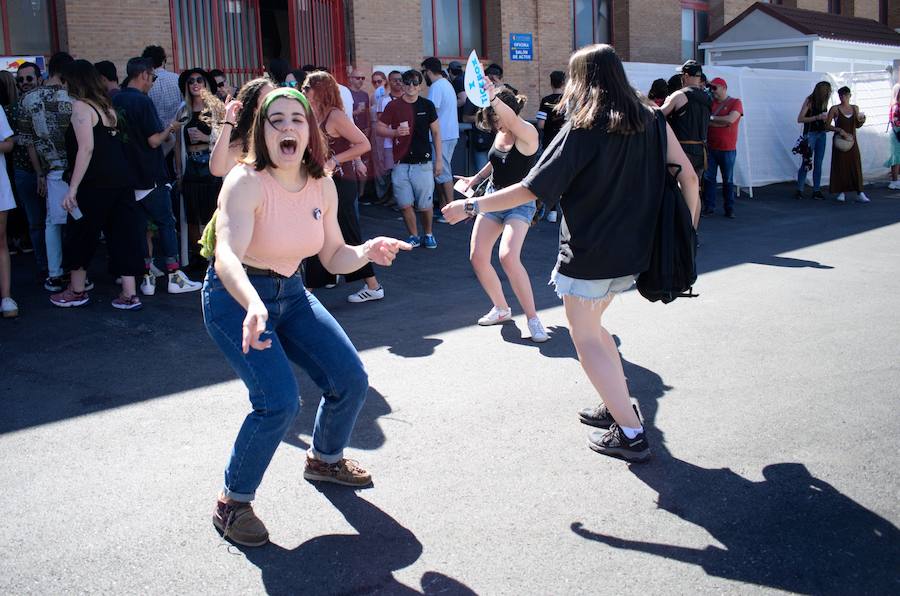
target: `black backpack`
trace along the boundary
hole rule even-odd
[[[665,119],[659,111],[657,118],[664,168],[664,182],[650,263],[648,269],[639,275],[636,285],[638,290],[643,297],[652,302],[661,301],[666,305],[679,297],[698,297],[691,290],[697,278],[696,263],[697,236],[693,225],[690,211],[678,186],[676,175],[671,174],[670,167],[681,167],[667,163],[667,135]]]

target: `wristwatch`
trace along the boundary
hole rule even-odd
[[[479,211],[478,202],[473,199],[467,199],[464,204],[464,210],[467,216],[473,216],[478,215]]]

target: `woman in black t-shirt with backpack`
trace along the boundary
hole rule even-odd
[[[629,289],[638,274],[648,270],[665,176],[662,143],[666,144],[667,162],[680,167],[677,179],[696,226],[699,216],[699,184],[694,170],[668,124],[666,138],[660,138],[659,111],[649,106],[629,84],[621,62],[611,46],[600,44],[583,48],[570,57],[567,83],[560,104],[564,107],[568,121],[522,183],[513,185],[483,198],[454,201],[442,209],[447,220],[454,224],[478,213],[505,210],[540,198],[549,208],[559,202],[563,212],[558,260],[550,279],[563,300],[570,331],[584,371],[602,398],[602,405],[580,412],[581,422],[609,430],[590,434],[589,447],[600,453],[633,461],[646,461],[651,455],[636,408],[632,407],[616,343],[603,325],[603,315],[615,294]]]

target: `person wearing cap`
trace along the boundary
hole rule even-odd
[[[114,107],[124,114],[129,142],[124,144],[126,160],[131,168],[132,183],[141,213],[147,222],[152,222],[158,230],[161,252],[165,260],[165,271],[168,292],[173,294],[200,291],[202,284],[189,279],[181,269],[178,257],[179,250],[169,184],[162,144],[180,128],[177,121],[164,126],[148,93],[157,80],[152,61],[141,57],[130,58],[127,64],[125,86],[113,100]],[[144,295],[154,295],[156,287],[156,277],[151,268],[152,256],[147,242],[142,242],[145,271],[140,288]]]
[[[94,63],[94,66],[98,72],[106,88],[107,94],[111,100],[120,91],[119,82],[117,71],[115,64],[108,60],[104,60]]]
[[[696,60],[688,60],[680,67],[683,88],[668,96],[660,109],[666,117],[695,170],[700,179],[706,169],[707,134],[710,118],[711,99],[701,85],[702,67]]]
[[[742,100],[729,96],[726,81],[718,76],[710,82],[709,88],[713,95],[708,133],[708,166],[705,173],[705,182],[703,196],[703,214],[712,215],[714,211],[717,186],[717,173],[721,170],[725,217],[734,218],[735,188],[733,182],[733,176],[736,159],[736,148],[739,129],[739,121],[743,114]]]

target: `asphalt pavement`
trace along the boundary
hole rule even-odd
[[[874,187],[869,205],[793,199],[790,185],[775,185],[739,199],[736,220],[718,215],[702,220],[697,298],[652,305],[633,291],[615,299],[606,322],[618,341],[632,395],[644,417],[655,458],[645,465],[631,465],[590,452],[576,412],[599,401],[577,362],[560,302],[546,282],[555,259],[558,225],[543,221],[529,233],[523,256],[550,341],[539,346],[529,342],[524,318],[507,286],[516,321],[499,327],[479,328],[474,321],[491,307],[466,260],[470,225],[435,225],[439,248],[401,255],[393,268],[377,270],[387,294],[382,302],[349,305],[345,296],[358,288],[346,284],[316,293],[354,340],[370,375],[371,389],[347,453],[373,472],[374,487],[363,490],[308,484],[301,474],[320,392],[299,369],[303,408],[266,474],[254,506],[272,534],[269,546],[253,549],[230,546],[213,530],[210,517],[229,450],[248,406],[246,391],[204,330],[198,294],[145,296],[141,312],[119,312],[108,305],[117,290],[99,254],[90,275],[97,285],[87,308],[57,310],[37,284],[30,255],[12,257],[20,318],[0,322],[0,468],[5,507],[0,523],[0,594],[578,594],[715,593],[900,594],[900,340],[900,193]],[[385,208],[363,206],[363,234],[405,235],[397,214]]]

